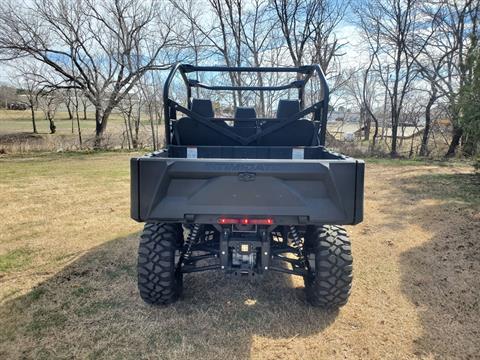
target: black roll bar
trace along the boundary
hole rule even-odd
[[[215,86],[204,84],[198,81],[193,79],[189,79],[188,82],[191,87],[198,87],[210,90],[215,90],[219,91],[224,90],[243,90],[248,91],[246,90],[257,91],[274,91],[285,90],[293,88],[303,88],[305,84],[304,80],[298,80],[285,85],[275,86],[227,86],[229,85],[223,86]]]
[[[196,72],[264,72],[277,73],[281,72],[300,73],[306,74],[310,72],[314,71],[315,65],[307,65],[299,67],[239,67],[217,66],[196,66],[188,64],[182,64],[183,69],[185,73]]]
[[[314,121],[320,121],[320,126],[319,141],[320,145],[325,145],[326,130],[329,98],[329,88],[324,74],[319,64],[296,67],[238,67],[216,66],[197,66],[186,64],[177,63],[173,65],[164,85],[163,92],[165,131],[165,142],[167,146],[171,143],[172,133],[171,124],[170,120],[175,118],[174,114],[178,110],[182,112],[192,114],[189,110],[191,106],[192,87],[200,87],[212,90],[242,90],[265,91],[274,91],[283,90],[291,88],[298,88],[302,107],[303,107],[303,97],[304,89],[311,76],[316,72],[321,83],[322,100],[305,109],[294,115],[294,118],[314,111]],[[192,72],[252,72],[279,73],[284,72],[302,74],[306,75],[303,80],[298,80],[286,85],[278,86],[209,86],[192,79],[188,79],[186,74]],[[187,88],[188,109],[181,106],[173,100],[169,99],[169,90],[174,77],[178,70],[181,75],[183,80]],[[267,133],[278,129],[290,123],[289,121],[274,125]],[[225,129],[223,129],[218,125],[213,122],[208,124],[223,133]],[[231,133],[226,135],[239,140],[238,135]],[[242,139],[247,142],[254,139]],[[201,118],[196,113],[194,117]],[[266,133],[256,135],[259,136],[266,135]]]

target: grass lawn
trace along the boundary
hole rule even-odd
[[[354,284],[350,302],[338,312],[329,313],[312,308],[305,303],[302,280],[288,275],[269,274],[257,283],[226,279],[219,273],[204,273],[185,276],[185,298],[170,307],[151,307],[140,301],[136,288],[136,255],[140,225],[129,219],[129,153],[63,153],[0,157],[0,216],[1,220],[0,246],[0,359],[50,358],[270,359],[379,358],[386,359],[422,358],[475,358],[479,355],[480,291],[480,183],[469,167],[399,162],[394,166],[384,162],[367,162],[365,222],[348,230],[353,240],[354,264]]]
[[[9,154],[22,153],[28,153],[36,151],[79,150],[79,144],[77,124],[75,118],[72,131],[72,120],[69,119],[66,111],[58,111],[55,116],[56,134],[50,134],[49,123],[45,118],[42,111],[36,111],[36,123],[38,134],[33,134],[31,116],[31,111],[0,110],[0,153],[5,152]],[[124,134],[125,130],[124,117],[119,113],[113,112],[109,118],[104,143],[108,148],[128,147]],[[83,148],[92,148],[95,134],[94,112],[87,112],[87,120],[80,119],[80,123],[83,141]],[[139,132],[139,146],[151,146],[151,129],[148,117],[143,114]],[[160,136],[159,143],[163,142],[163,127],[159,124],[158,129]]]
[[[0,133],[32,132],[32,123],[30,110],[21,111],[13,110],[2,110],[0,112]],[[56,113],[55,120],[55,124],[57,127],[57,132],[60,134],[71,134],[72,122],[68,117],[68,113],[63,111]],[[35,111],[37,132],[46,134],[50,133],[48,121],[45,119],[42,111]],[[82,129],[91,130],[95,130],[94,113],[88,113],[88,119],[84,121],[81,117],[81,123]],[[120,116],[113,116],[113,122],[121,122],[122,120]],[[74,131],[76,131],[76,123],[74,123]]]

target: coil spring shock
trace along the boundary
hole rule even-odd
[[[292,236],[292,242],[294,246],[297,250],[298,256],[304,267],[308,267],[308,262],[304,251],[304,247],[297,229],[294,225],[290,225],[290,232]]]
[[[200,231],[200,224],[194,224],[194,225],[189,234],[186,240],[187,249],[184,254],[184,260],[188,259],[190,257],[191,253],[191,247],[197,242],[199,233]]]

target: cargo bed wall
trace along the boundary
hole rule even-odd
[[[220,216],[273,216],[276,224],[356,224],[363,219],[363,184],[364,162],[354,160],[249,160],[177,159],[154,157],[144,157],[131,159],[131,217],[138,221],[158,221],[216,223]]]

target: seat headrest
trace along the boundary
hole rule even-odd
[[[277,119],[282,118],[287,118],[295,114],[296,113],[300,112],[300,104],[299,100],[279,100],[278,104],[277,113],[276,115]]]
[[[192,99],[192,102],[191,111],[201,116],[209,118],[213,118],[214,116],[213,104],[212,104],[211,100],[205,99]]]
[[[250,107],[237,107],[234,115],[235,119],[251,119],[256,118],[256,112],[254,108]]]

